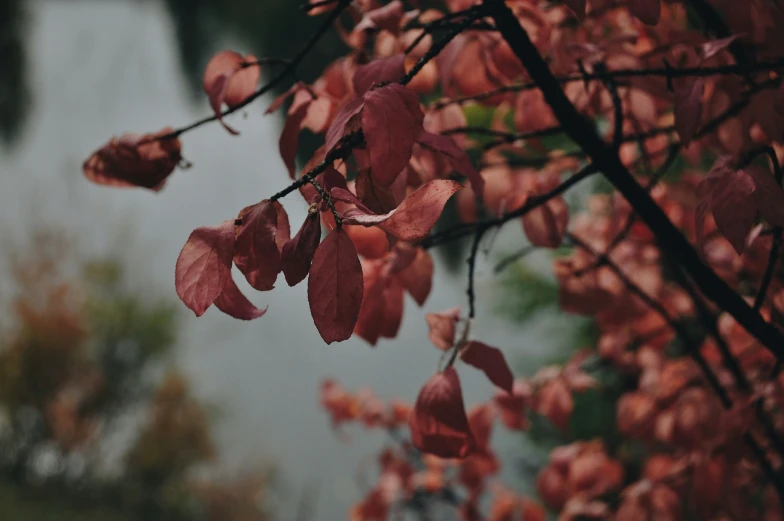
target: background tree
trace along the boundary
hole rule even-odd
[[[99,184],[160,190],[182,159],[181,137],[194,128],[218,120],[230,134],[239,134],[226,118],[268,92],[290,85],[267,112],[289,105],[279,148],[293,182],[220,224],[194,229],[174,268],[178,297],[199,317],[212,305],[237,319],[252,320],[265,314],[245,297],[231,275],[234,265],[254,290],[272,291],[280,271],[292,287],[308,278],[308,302],[315,327],[327,344],[357,335],[372,345],[397,335],[407,292],[421,306],[429,295],[433,266],[428,249],[468,238],[467,314],[458,308],[427,314],[431,342],[443,352],[438,371],[425,383],[413,405],[354,395],[328,380],[321,399],[334,425],[353,420],[389,431],[398,444],[381,452],[378,483],[351,513],[357,519],[384,519],[406,506],[427,517],[434,503],[452,505],[464,519],[544,519],[544,505],[563,519],[774,519],[782,515],[782,361],[780,242],[784,218],[780,145],[783,135],[781,100],[782,43],[776,30],[784,9],[778,2],[683,1],[447,1],[427,10],[401,2],[311,1],[304,10],[323,19],[311,38],[292,57],[257,58],[251,54],[223,50],[207,63],[202,85],[215,114],[183,127],[112,139],[84,162],[84,175]],[[551,251],[558,306],[566,313],[587,316],[592,334],[561,366],[545,367],[530,378],[515,378],[500,350],[474,338],[476,265],[500,227],[517,220],[529,242],[505,267],[536,251]],[[496,421],[515,431],[545,421],[552,428],[546,436],[557,443],[536,477],[539,503],[489,483],[501,466],[489,440]],[[312,83],[304,83],[297,70],[333,24],[349,50]],[[457,366],[480,369],[500,391],[491,401],[465,410]],[[308,217],[293,238],[282,199],[298,191],[309,205]],[[298,177],[295,161],[303,128],[324,138]],[[433,231],[452,195],[460,219]],[[260,67],[276,71],[260,87]],[[571,189],[588,178],[594,180],[582,194]],[[485,515],[482,500],[489,491],[494,501]],[[399,437],[398,428],[407,424],[411,441]]]

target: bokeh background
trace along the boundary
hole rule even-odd
[[[243,134],[234,138],[214,124],[185,135],[182,152],[193,168],[175,173],[162,193],[93,186],[82,177],[81,161],[111,136],[182,125],[210,113],[201,90],[201,71],[211,55],[223,48],[280,58],[293,55],[318,21],[303,14],[296,0],[3,0],[0,6],[0,298],[3,306],[0,356],[0,518],[12,520],[298,519],[342,519],[363,493],[362,468],[372,467],[373,453],[389,439],[350,428],[341,436],[334,433],[319,406],[319,384],[329,376],[351,389],[370,387],[381,397],[414,400],[419,388],[436,368],[439,353],[429,344],[423,312],[408,298],[400,336],[373,349],[358,339],[325,347],[309,317],[304,285],[251,296],[256,304],[271,306],[260,320],[244,324],[212,310],[198,320],[175,298],[174,260],[192,228],[218,223],[283,187],[289,180],[276,148],[282,120],[262,114],[273,95],[254,104],[231,121]],[[494,254],[484,257],[478,271],[478,338],[504,349],[519,374],[531,374],[545,362],[560,360],[577,340],[562,332],[576,324],[554,310],[531,314],[555,297],[546,262],[513,265],[500,275],[492,271],[500,256],[525,244],[519,227],[511,226],[494,239]],[[434,290],[424,307],[429,312],[465,304],[464,257],[459,246],[436,254]],[[500,433],[499,455],[505,465],[502,477],[518,489],[530,488],[527,469],[545,457],[532,440]],[[324,40],[300,71],[310,81],[343,49],[334,34]],[[494,390],[479,373],[461,369],[467,403],[486,400]],[[294,196],[284,202],[293,224],[303,221],[306,207]]]

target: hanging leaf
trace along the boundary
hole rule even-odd
[[[252,320],[263,316],[266,312],[268,308],[260,309],[253,305],[242,293],[230,275],[221,293],[214,303],[216,307],[226,314],[240,320]]]
[[[247,279],[251,286],[260,291],[267,291],[273,289],[277,275],[280,270],[280,254],[276,241],[276,237],[278,225],[278,213],[274,203],[269,200],[265,200],[246,209],[239,215],[242,222],[237,233],[234,258],[234,262]]]
[[[321,224],[317,213],[312,213],[307,216],[302,226],[294,238],[287,242],[283,247],[281,257],[282,270],[289,286],[293,286],[304,280],[310,270],[313,258],[321,238]]]
[[[318,247],[313,259],[308,284],[308,297],[311,313],[318,331],[327,344],[348,339],[351,335],[358,318],[363,296],[363,279],[362,268],[353,243],[344,230],[337,228],[331,232]]]
[[[477,341],[471,341],[462,348],[460,357],[466,363],[477,368],[484,372],[490,381],[495,385],[511,394],[514,378],[503,354],[498,348],[492,347]]]
[[[230,276],[235,236],[233,221],[229,220],[217,227],[201,227],[194,230],[190,235],[178,257],[175,269],[175,285],[178,296],[197,316],[202,316],[221,294]]]

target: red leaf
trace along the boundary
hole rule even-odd
[[[529,212],[523,216],[522,221],[524,230],[531,243],[536,246],[550,248],[555,248],[560,246],[567,228],[569,218],[567,204],[559,197],[553,199]]]
[[[364,169],[359,172],[355,181],[355,186],[356,194],[369,209],[378,214],[389,212],[398,206],[405,196],[405,181],[404,176],[400,176],[403,182],[402,186],[398,187],[399,183],[397,181],[389,187],[385,187],[374,181],[369,169]]]
[[[458,183],[448,180],[434,180],[427,183],[403,200],[399,207],[385,214],[377,215],[361,208],[351,208],[343,213],[345,224],[359,224],[365,226],[381,225],[384,230],[401,240],[408,241],[414,241],[420,239],[428,234],[439,218],[448,199],[463,186]]]
[[[267,199],[242,211],[240,215],[242,223],[238,231],[235,247],[234,262],[247,279],[251,286],[260,291],[265,291],[273,289],[277,275],[280,270],[280,254],[276,240],[278,221],[278,213],[274,204]]]
[[[382,334],[383,320],[385,309],[384,293],[389,277],[382,272],[383,264],[365,261],[363,265],[363,273],[364,287],[362,305],[355,328],[354,333],[374,347]]]
[[[201,227],[194,230],[190,235],[178,257],[175,269],[175,285],[178,296],[197,316],[201,316],[221,294],[230,276],[235,236],[233,221],[229,220],[216,227]]]
[[[321,227],[318,213],[308,215],[298,233],[283,246],[281,258],[282,270],[289,286],[293,286],[304,280],[310,270],[313,257],[321,239]]]
[[[631,14],[647,25],[656,25],[660,18],[660,0],[630,0],[629,7]]]
[[[424,115],[420,109],[417,95],[400,84],[390,84],[367,92],[364,96],[364,108],[362,112],[362,127],[370,158],[371,173],[376,180],[385,186],[391,185],[410,160],[413,146],[422,131]]]
[[[377,59],[367,64],[358,66],[354,74],[353,81],[354,89],[357,95],[361,95],[368,91],[372,86],[388,82],[390,83],[399,81],[405,74],[405,70],[404,65],[405,55],[401,53],[390,57]]]
[[[477,341],[470,341],[461,351],[461,358],[464,362],[477,368],[484,372],[493,384],[511,394],[514,378],[502,352],[498,349]]]
[[[337,228],[319,245],[314,256],[308,283],[308,298],[314,323],[325,342],[329,344],[335,341],[343,341],[350,337],[358,318],[363,296],[363,282],[362,267],[353,244],[344,230]]]
[[[326,133],[325,153],[331,152],[345,135],[359,128],[361,120],[359,116],[363,111],[364,105],[364,99],[361,97],[356,97],[349,101],[338,113]]]
[[[429,253],[425,250],[421,248],[417,248],[416,255],[411,263],[406,268],[399,272],[398,277],[401,281],[408,292],[412,296],[419,306],[422,306],[428,297],[432,287],[432,280],[434,268],[433,262]]]
[[[768,170],[757,165],[751,165],[744,169],[746,174],[750,176],[755,185],[754,194],[757,208],[761,217],[771,224],[778,226],[784,226],[784,191],[776,182],[773,176]]]
[[[476,451],[476,444],[467,419],[459,378],[454,368],[449,366],[444,372],[436,374],[428,380],[420,391],[410,417],[409,424],[414,446],[423,452],[444,458],[465,458]]]
[[[460,317],[460,308],[456,307],[437,313],[427,313],[425,316],[429,329],[429,340],[438,348],[445,351],[454,346],[456,327]]]
[[[206,66],[203,78],[203,90],[209,97],[210,105],[221,123],[230,133],[237,134],[237,132],[224,123],[222,117],[222,107],[224,103],[230,108],[235,108],[243,103],[254,94],[261,74],[259,65],[246,65],[257,61],[256,57],[250,54],[243,58],[240,54],[233,51],[222,51],[214,56]]]
[[[673,80],[674,90],[674,104],[675,126],[683,144],[688,145],[696,135],[700,128],[703,110],[702,99],[705,85],[703,78],[685,78]]]
[[[291,234],[290,225],[287,213],[279,201],[274,201],[273,205],[276,211],[277,219],[277,225],[275,237],[277,247],[280,252],[284,245],[290,240]]]
[[[700,46],[702,53],[702,59],[707,60],[718,54],[721,51],[728,47],[741,36],[736,34],[729,37],[710,41],[704,43]]]
[[[292,114],[288,116],[280,137],[279,144],[279,151],[292,179],[295,179],[295,161],[299,138],[299,134],[302,124],[307,115],[310,102],[302,105]]]
[[[371,29],[384,29],[397,34],[404,12],[403,7],[401,0],[394,0],[389,3],[379,8],[367,12],[353,30],[358,31],[356,32]]]
[[[356,196],[348,190],[340,187],[335,187],[330,190],[330,196],[335,200],[344,202],[355,205],[359,209],[366,214],[372,214],[373,212]]]
[[[390,277],[382,296],[384,303],[384,311],[382,317],[380,336],[386,338],[396,338],[402,321],[404,301],[403,300],[403,288],[399,281],[394,277]]]
[[[424,132],[419,137],[418,144],[446,156],[455,172],[466,177],[469,181],[474,192],[481,196],[484,190],[484,179],[480,174],[473,166],[465,151],[461,148],[448,136]]]
[[[565,5],[574,12],[577,17],[581,20],[585,20],[586,10],[586,0],[564,0]]]
[[[173,129],[165,128],[155,134],[125,134],[119,138],[113,138],[100,149],[94,152],[83,164],[83,172],[88,179],[96,184],[120,187],[143,187],[157,192],[163,187],[167,178],[173,171],[182,158],[180,140],[176,139],[156,140],[157,137],[170,134]]]
[[[252,320],[260,317],[266,313],[267,308],[260,309],[253,305],[242,293],[230,275],[221,293],[214,303],[216,307],[226,314],[240,320]]]

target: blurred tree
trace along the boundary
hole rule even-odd
[[[128,289],[119,264],[112,261],[79,263],[67,241],[60,233],[38,233],[31,242],[31,247],[12,254],[10,272],[15,286],[9,315],[0,337],[0,511],[20,512],[12,519],[50,519],[47,511],[26,504],[50,504],[53,515],[64,511],[89,516],[97,510],[109,512],[101,519],[141,519],[241,521],[267,519],[259,499],[261,488],[267,487],[266,473],[259,469],[253,478],[231,483],[192,480],[192,471],[216,460],[207,410],[193,394],[186,377],[169,368],[162,379],[157,377],[175,341],[177,323],[175,309],[169,302],[155,302]],[[216,517],[216,504],[234,503],[237,516]],[[126,454],[112,468],[116,453]]]

